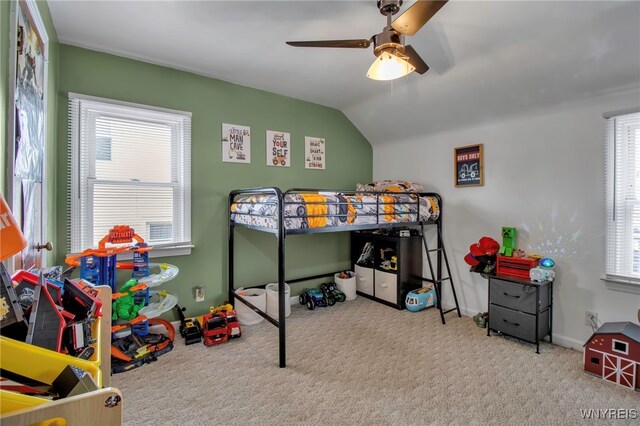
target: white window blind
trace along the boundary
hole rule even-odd
[[[191,247],[190,216],[191,114],[183,112],[125,103],[69,93],[69,152],[71,165],[69,214],[70,250],[74,252],[96,246],[101,238],[115,225],[129,225],[150,244],[158,248]]]
[[[640,112],[609,117],[606,122],[606,163],[605,167],[606,219],[606,279],[630,282],[640,285]]]

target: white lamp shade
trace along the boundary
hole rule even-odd
[[[376,58],[367,73],[367,77],[374,80],[393,80],[404,76],[414,71],[416,69],[409,62],[391,53],[384,51]]]

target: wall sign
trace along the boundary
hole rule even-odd
[[[455,148],[454,149],[455,179],[455,187],[479,186],[483,186],[483,144],[479,144]]]
[[[232,124],[222,123],[222,158],[223,162],[248,163],[252,162],[250,153],[251,147],[250,127]]]
[[[305,169],[319,169],[324,170],[326,165],[325,162],[325,152],[326,146],[324,138],[311,137],[305,136]]]
[[[291,152],[290,137],[289,133],[266,130],[266,164],[269,166],[290,167],[290,154]]]

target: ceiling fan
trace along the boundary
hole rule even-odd
[[[405,45],[405,35],[415,35],[449,0],[418,0],[392,22],[392,16],[398,13],[404,0],[377,0],[377,6],[381,14],[385,15],[387,19],[387,24],[381,32],[374,35],[369,39],[306,41],[286,41],[288,45],[296,47],[322,47],[345,48],[367,48],[373,43],[376,59],[367,72],[367,77],[376,80],[392,80],[406,75],[414,71],[423,75],[429,68],[411,45]]]

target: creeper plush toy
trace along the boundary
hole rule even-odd
[[[512,256],[515,249],[516,235],[516,227],[503,227],[502,230],[503,243],[500,249],[499,253],[504,256]]]

